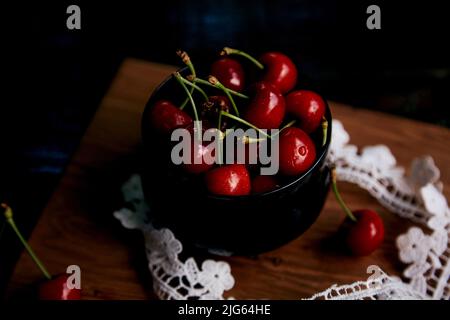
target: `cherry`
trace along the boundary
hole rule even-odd
[[[285,99],[277,88],[268,82],[258,82],[253,87],[253,97],[244,115],[244,119],[260,129],[274,129],[278,128],[282,122],[285,115]]]
[[[279,139],[279,164],[280,172],[284,175],[292,176],[301,174],[309,169],[315,161],[316,155],[315,145],[309,136],[301,129],[294,127],[289,127],[281,132]]]
[[[314,92],[307,90],[298,90],[291,93],[287,95],[286,100],[286,110],[300,120],[300,124],[299,125],[305,132],[310,133],[316,130],[320,125],[322,121],[325,114],[325,102],[319,95]]]
[[[228,88],[239,92],[244,89],[244,81],[245,77],[243,68],[239,62],[233,59],[229,58],[221,58],[213,63],[211,70],[211,75],[215,76],[224,86]]]
[[[236,49],[226,47],[222,49],[221,55],[231,55],[233,54],[242,56],[254,63],[260,70],[265,70],[261,80],[271,83],[277,87],[283,94],[288,92],[296,86],[298,72],[295,65],[289,57],[279,52],[268,52],[262,55],[259,60],[244,52]]]
[[[379,215],[374,210],[363,209],[365,210],[359,210],[353,211],[353,214],[356,219],[356,222],[351,221],[347,231],[346,239],[346,243],[351,252],[356,256],[368,255],[379,247],[383,241],[384,237],[384,227],[383,222]]]
[[[206,173],[205,178],[207,188],[210,193],[218,195],[231,196],[241,196],[250,194],[251,188],[251,180],[246,166],[242,164],[231,164],[218,167]]]
[[[264,175],[259,175],[255,177],[254,177],[252,181],[252,187],[251,185],[252,193],[256,194],[259,193],[263,193],[271,191],[279,187],[277,181],[274,176]]]
[[[288,92],[294,88],[296,84],[297,80],[297,69],[295,65],[289,57],[281,53],[277,52],[269,52],[264,54],[260,57],[259,61],[263,63],[265,67],[265,72],[263,78],[263,80],[271,83],[277,87],[283,94]]]
[[[169,101],[165,100],[158,100],[155,104],[151,111],[150,116],[150,120],[153,127],[156,130],[161,133],[166,134],[177,128],[183,127],[191,123],[192,123],[192,118],[185,112],[181,110],[175,106]]]
[[[347,246],[353,254],[358,256],[367,255],[371,253],[379,247],[383,241],[384,237],[384,225],[382,219],[375,211],[366,209],[353,211],[353,212],[347,207],[340,195],[337,187],[336,176],[336,171],[334,167],[331,172],[332,178],[332,188],[336,198],[341,207],[347,215],[347,218],[344,223],[342,228],[345,234],[345,241]]]
[[[81,289],[70,289],[67,285],[69,275],[65,274],[61,274],[49,280],[40,285],[39,290],[39,298],[42,300],[81,300]]]
[[[215,156],[214,150],[211,149],[214,144],[206,145],[202,143],[202,141],[195,139],[195,134],[197,133],[197,129],[193,123],[184,128],[191,133],[191,154],[190,163],[184,163],[183,166],[186,171],[193,174],[199,174],[205,172],[211,168],[214,165],[207,163],[206,159],[210,156]],[[205,126],[206,122],[203,122],[202,131],[202,136],[208,127]]]
[[[81,289],[72,288],[72,289],[67,286],[68,274],[63,274],[53,277],[50,274],[29,245],[21,233],[14,221],[12,209],[6,204],[2,203],[1,206],[4,210],[4,215],[8,224],[9,224],[33,260],[44,275],[46,279],[39,287],[39,298],[45,300],[79,300],[81,297]]]

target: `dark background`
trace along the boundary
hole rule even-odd
[[[49,197],[122,60],[129,56],[172,64],[180,64],[174,50],[181,48],[189,52],[193,60],[201,61],[203,57],[215,54],[225,45],[240,48],[256,55],[269,50],[284,51],[300,66],[299,70],[315,83],[327,98],[365,108],[370,108],[450,127],[447,96],[450,88],[449,37],[449,14],[442,1],[428,1],[415,4],[408,1],[359,1],[311,0],[245,1],[232,0],[202,1],[61,1],[52,2],[38,1],[24,1],[2,6],[3,41],[2,88],[0,152],[0,200],[8,202],[15,209],[17,222],[28,236]],[[8,227],[1,235],[3,221],[0,217],[0,295],[21,248]],[[82,30],[66,30],[66,7],[71,4],[80,4]],[[366,7],[374,3],[381,7],[382,30],[366,29]]]

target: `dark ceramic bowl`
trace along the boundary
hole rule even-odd
[[[216,196],[207,193],[203,181],[203,176],[194,176],[186,174],[182,169],[172,164],[170,160],[170,149],[163,138],[151,130],[148,114],[158,99],[167,99],[179,105],[186,97],[180,86],[171,76],[154,91],[147,104],[143,115],[142,126],[142,133],[144,145],[144,160],[142,168],[142,177],[144,192],[151,209],[151,219],[156,227],[169,227],[185,246],[206,250],[211,253],[226,255],[252,255],[272,250],[285,244],[301,235],[313,224],[323,207],[330,186],[330,171],[325,162],[331,138],[331,114],[327,104],[326,116],[329,126],[326,145],[321,146],[322,134],[318,132],[312,136],[316,145],[317,159],[308,171],[298,177],[285,181],[281,188],[265,193],[238,197]],[[183,74],[188,74],[186,69],[179,70]]]

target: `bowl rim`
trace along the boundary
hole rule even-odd
[[[253,194],[236,196],[212,195],[214,194],[207,193],[207,197],[212,199],[233,201],[246,199],[252,199],[260,197],[270,196],[281,192],[300,182],[308,176],[311,172],[315,170],[325,157],[327,156],[331,142],[332,128],[332,122],[333,116],[327,100],[318,90],[304,89],[313,91],[318,94],[319,94],[325,103],[325,117],[328,122],[327,139],[325,145],[321,146],[319,155],[316,158],[312,166],[292,181],[276,189],[265,192]],[[145,114],[149,111],[151,107],[150,103],[164,86],[171,81],[175,81],[172,73],[165,78],[152,92],[148,99],[143,112],[141,120],[141,139],[144,140],[143,137]],[[176,72],[182,73],[187,71],[189,67],[185,66],[186,67],[179,68]],[[295,88],[292,90],[301,90]],[[142,142],[145,146],[145,141]]]

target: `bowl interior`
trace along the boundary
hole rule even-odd
[[[320,129],[310,135],[316,146],[316,158],[313,164],[307,171],[296,177],[290,177],[283,180],[279,188],[264,193],[252,194],[245,196],[223,196],[207,194],[208,197],[215,199],[227,200],[234,201],[239,198],[255,198],[274,193],[281,192],[286,188],[300,182],[319,166],[322,164],[327,155],[331,141],[332,129],[332,115],[327,101],[324,99],[326,107],[325,116],[328,122],[328,126],[326,142],[323,146],[322,143],[323,136]],[[166,78],[153,92],[146,105],[142,119],[142,128],[144,144],[153,143],[154,141],[153,137],[148,137],[155,134],[149,129],[149,124],[147,120],[151,109],[158,100],[165,99],[172,101],[176,105],[181,105],[187,96],[181,87],[172,75]],[[216,89],[205,88],[207,94],[219,94],[222,92]],[[189,68],[185,67],[177,71],[184,76],[190,74]],[[300,80],[296,88],[309,89],[309,85],[303,85]],[[189,105],[184,109],[189,111]],[[197,96],[200,100],[201,97]]]

